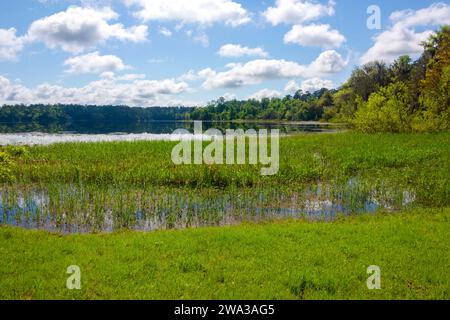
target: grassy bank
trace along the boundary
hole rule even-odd
[[[194,229],[177,231],[162,231],[151,233],[125,232],[107,235],[78,235],[62,236],[7,227],[0,228],[0,299],[70,299],[129,298],[146,299],[450,299],[450,277],[448,271],[450,267],[450,209],[427,209],[395,214],[366,215],[344,219],[331,223],[310,223],[299,221],[265,224],[246,224],[234,227]],[[79,265],[82,273],[82,290],[74,292],[66,289],[66,270],[69,265]],[[369,265],[381,266],[382,290],[368,290],[366,284],[367,277],[366,270]]]

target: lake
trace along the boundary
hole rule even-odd
[[[83,142],[101,142],[124,141],[157,141],[161,140],[170,141],[182,140],[183,136],[171,134],[178,129],[186,129],[193,133],[194,121],[159,121],[145,124],[126,126],[119,126],[98,125],[93,128],[85,129],[69,130],[72,128],[63,128],[67,131],[57,130],[47,130],[44,128],[28,127],[20,124],[3,128],[6,133],[0,133],[0,145],[48,145],[56,143]],[[282,135],[291,135],[303,133],[317,134],[318,133],[332,133],[345,129],[342,125],[312,122],[279,123],[267,122],[203,122],[203,130],[205,131],[211,128],[215,128],[225,132],[226,129],[256,129],[254,130],[267,129],[269,130],[278,129]]]

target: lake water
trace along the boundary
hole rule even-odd
[[[183,136],[171,134],[178,129],[186,129],[193,134],[194,122],[173,122],[154,122],[143,125],[125,128],[119,127],[106,127],[88,130],[84,130],[67,132],[27,132],[28,128],[24,127],[21,133],[20,127],[16,127],[8,129],[8,133],[0,133],[0,145],[48,145],[56,143],[83,142],[100,142],[123,141],[177,141],[184,138],[199,138],[203,136],[185,135]],[[340,131],[344,127],[332,124],[312,123],[305,122],[299,123],[266,123],[262,122],[242,123],[210,122],[203,122],[203,131],[213,128],[220,129],[223,133],[227,129],[256,129],[254,130],[267,129],[269,130],[278,129],[282,135],[290,135],[302,133],[330,133]]]

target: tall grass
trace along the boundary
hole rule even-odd
[[[38,146],[22,149],[7,147],[0,151],[8,155],[8,170],[10,177],[1,186],[0,222],[68,232],[88,232],[131,228],[145,230],[228,224],[245,220],[272,219],[289,216],[306,216],[318,219],[332,219],[340,213],[349,214],[380,209],[396,210],[411,205],[431,207],[447,206],[450,201],[450,132],[438,134],[368,135],[352,133],[325,135],[285,137],[281,140],[280,159],[280,171],[276,176],[264,177],[260,175],[260,167],[253,165],[174,165],[171,160],[172,142],[136,142],[59,144],[45,147]]]

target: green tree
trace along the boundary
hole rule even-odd
[[[424,45],[426,53],[431,56],[426,70],[425,79],[421,82],[422,88],[420,99],[420,103],[422,108],[415,120],[413,126],[415,130],[422,131],[432,131],[445,130],[450,128],[450,59],[450,26],[444,26],[436,34],[432,35]]]
[[[385,63],[379,61],[375,61],[366,64],[361,67],[357,68],[353,71],[351,76],[348,82],[348,86],[358,95],[363,98],[363,100],[367,101],[371,94],[379,90],[378,89],[387,85],[390,83],[390,77],[389,70]]]
[[[390,76],[393,80],[394,81],[400,81],[405,82],[409,81],[411,72],[413,68],[412,59],[407,55],[399,57],[397,60],[394,61],[390,67]]]

